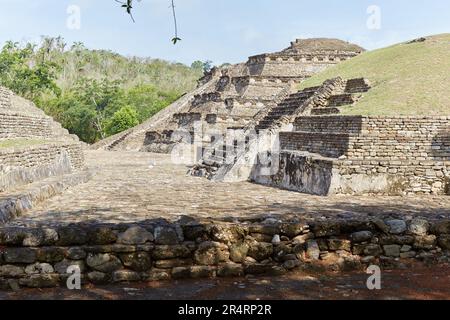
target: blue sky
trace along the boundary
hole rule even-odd
[[[112,0],[0,0],[0,44],[7,40],[22,41],[36,41],[42,35],[63,36],[67,42],[82,41],[89,48],[108,49],[127,55],[158,58],[190,64],[194,60],[211,60],[216,63],[244,61],[249,55],[280,50],[288,46],[290,41],[296,38],[321,37],[334,37],[356,43],[368,49],[374,49],[424,35],[450,32],[450,0],[370,0],[314,0],[176,0],[181,42],[175,46],[169,42],[173,35],[173,28],[168,0],[135,0],[135,14],[136,23],[132,23],[119,4]],[[81,30],[67,29],[67,8],[71,5],[80,6]],[[371,15],[366,11],[371,4],[380,8],[380,29],[369,29],[366,24]]]

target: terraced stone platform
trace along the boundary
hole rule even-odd
[[[254,219],[264,216],[282,216],[286,219],[294,216],[304,220],[345,219],[371,216],[379,218],[387,217],[410,218],[417,216],[424,216],[428,218],[450,218],[450,196],[383,197],[361,196],[338,196],[322,197],[292,192],[246,182],[230,183],[220,183],[186,175],[187,168],[183,165],[172,164],[170,155],[131,152],[88,151],[86,157],[87,165],[95,174],[89,182],[76,186],[36,207],[28,213],[13,221],[9,225],[35,226],[42,224],[49,225],[84,222],[126,223],[154,219],[176,220],[185,215],[200,218],[210,218],[228,220]]]

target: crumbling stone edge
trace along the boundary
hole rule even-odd
[[[68,267],[74,265],[79,266],[82,283],[100,284],[139,281],[156,281],[187,278],[236,277],[247,275],[283,275],[293,269],[334,271],[363,270],[369,265],[375,264],[385,268],[400,268],[410,261],[420,260],[429,264],[448,263],[450,259],[450,220],[433,221],[419,218],[411,220],[385,220],[368,218],[358,220],[324,221],[305,223],[294,221],[281,221],[271,218],[265,220],[230,223],[215,221],[198,221],[184,216],[174,224],[161,219],[131,224],[105,224],[83,223],[50,227],[0,227],[0,289],[5,290],[23,287],[53,287],[66,285]]]

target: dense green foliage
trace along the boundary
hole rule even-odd
[[[0,85],[7,87],[16,93],[34,102],[49,115],[53,117],[72,133],[77,134],[83,141],[91,143],[136,125],[146,120],[177,99],[183,94],[193,89],[205,69],[209,68],[210,63],[195,62],[190,68],[182,64],[147,58],[127,57],[108,51],[86,49],[82,43],[76,43],[69,47],[61,38],[44,38],[40,45],[28,44],[24,45],[8,42],[0,52]]]

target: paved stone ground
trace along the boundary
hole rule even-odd
[[[112,300],[122,299],[143,300],[207,300],[211,299],[254,300],[258,299],[287,300],[332,299],[386,299],[390,300],[405,299],[427,299],[450,300],[450,266],[446,265],[434,266],[430,268],[419,265],[404,270],[382,271],[381,278],[381,290],[372,291],[367,289],[366,284],[368,275],[361,271],[356,272],[335,274],[331,273],[311,274],[306,274],[302,272],[293,272],[281,277],[254,277],[230,279],[205,279],[159,282],[152,282],[141,284],[126,284],[102,286],[92,286],[84,287],[80,290],[71,291],[63,288],[39,289],[25,289],[15,292],[0,292],[0,300],[46,299],[55,300],[67,299]]]
[[[346,218],[364,215],[386,216],[432,216],[438,218],[450,217],[450,197],[386,197],[360,196],[356,197],[344,196],[320,197],[281,190],[245,182],[241,183],[215,183],[202,178],[186,176],[187,168],[182,165],[173,164],[168,155],[127,152],[87,151],[87,164],[95,173],[94,179],[85,184],[76,186],[64,194],[53,198],[37,206],[29,213],[10,223],[14,225],[27,225],[52,224],[88,221],[119,222],[131,222],[159,218],[175,220],[184,215],[204,218],[253,217],[264,215],[298,216],[304,219]]]

